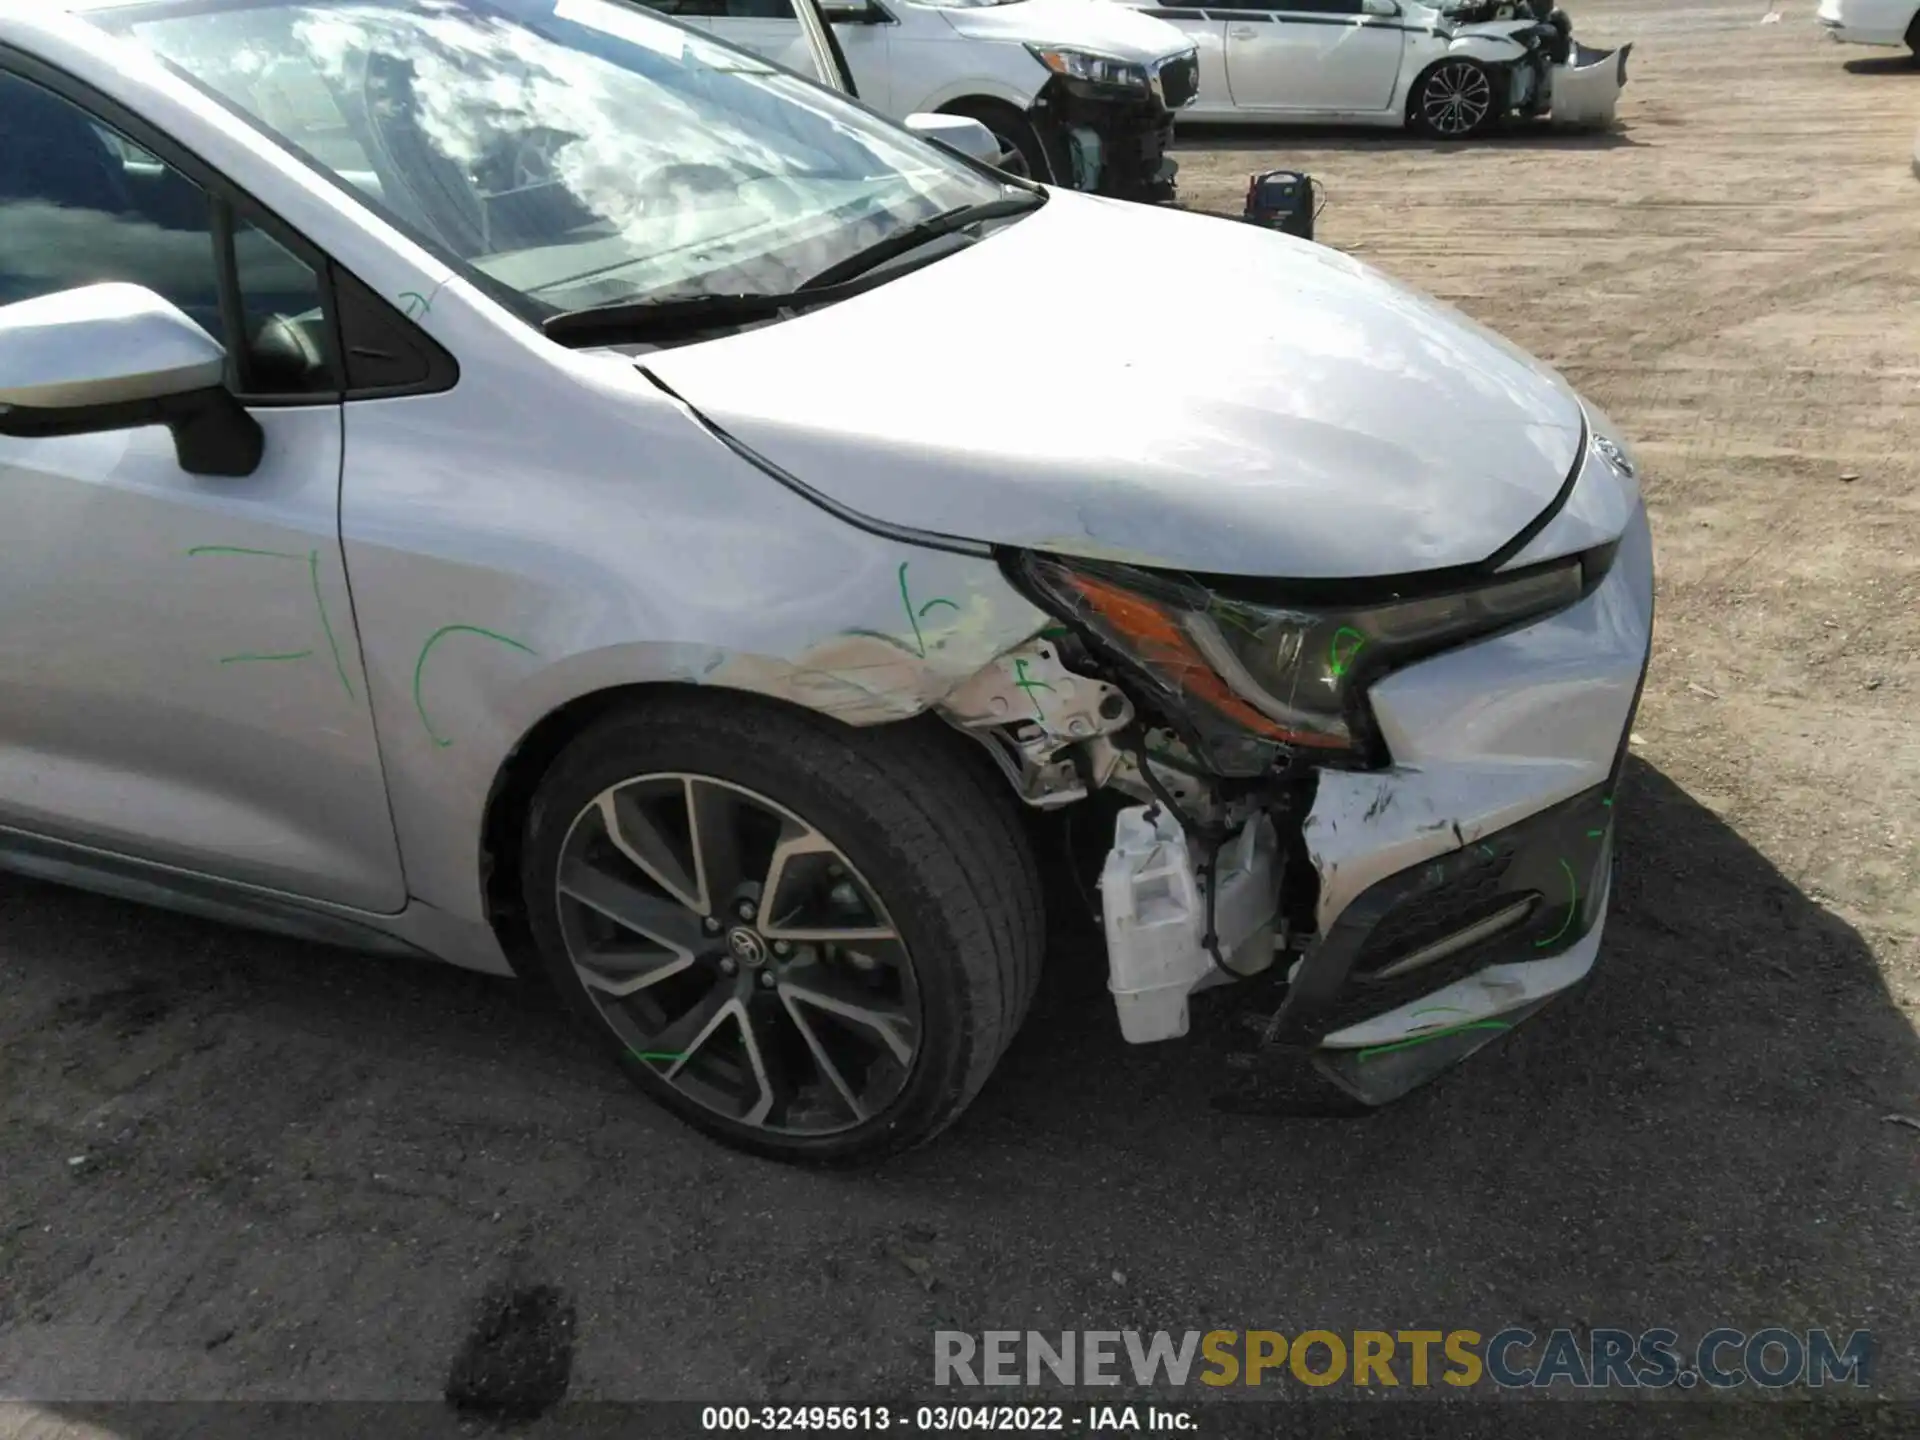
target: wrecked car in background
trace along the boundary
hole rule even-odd
[[[203,0],[0,4],[0,132],[26,138],[0,172],[0,469],[15,522],[0,541],[15,658],[0,676],[0,863],[30,873],[306,936],[499,972],[538,971],[649,1095],[729,1144],[786,1160],[862,1160],[929,1139],[969,1106],[1022,1024],[1039,980],[1047,910],[1029,822],[1067,807],[1113,820],[1099,886],[1112,998],[1129,1041],[1182,1035],[1194,989],[1260,975],[1267,1040],[1369,1104],[1389,1100],[1579,981],[1596,961],[1612,876],[1614,790],[1650,646],[1653,558],[1633,457],[1612,424],[1553,372],[1467,319],[1334,252],[1256,227],[1018,183],[749,54],[612,0]],[[1112,305],[1170,253],[1191,260],[1177,307]],[[1006,338],[1038,313],[1073,316],[1073,358]]]
[[[1587,129],[1611,124],[1626,79],[1630,48],[1594,50],[1575,41],[1567,14],[1540,0],[1448,0],[1436,6],[1409,0],[1320,0],[1219,6],[1167,4],[1165,0],[1114,0],[1176,25],[1198,47],[1200,95],[1183,115],[1197,121],[1267,124],[1336,122],[1410,128],[1447,141],[1486,135],[1505,121],[1550,117],[1556,125]]]
[[[1168,154],[1176,114],[1193,99],[1198,71],[1193,45],[1171,25],[1093,0],[836,0],[819,8],[832,27],[850,76],[848,91],[889,116],[940,112],[978,119],[1000,142],[999,168],[1048,183],[1128,199],[1155,201],[1172,199],[1177,164]],[[803,9],[789,0],[643,0],[661,11],[803,73],[815,73],[802,29]]]
[[[1832,40],[1841,43],[1891,48],[1904,46],[1920,58],[1920,0],[1822,0],[1815,15],[1817,22]]]

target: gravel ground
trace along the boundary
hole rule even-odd
[[[94,1401],[178,1399],[440,1399],[504,1370],[527,1398],[880,1399],[928,1389],[933,1329],[1676,1327],[1873,1328],[1880,1396],[1920,1402],[1920,1125],[1920,981],[1920,711],[1920,183],[1909,171],[1920,69],[1820,41],[1805,0],[1763,25],[1764,3],[1589,0],[1575,15],[1588,42],[1640,41],[1619,133],[1585,140],[1530,135],[1449,151],[1390,135],[1201,131],[1182,135],[1184,195],[1195,206],[1236,212],[1249,171],[1298,165],[1328,187],[1321,238],[1453,302],[1562,368],[1641,444],[1661,566],[1657,644],[1622,816],[1616,909],[1594,981],[1423,1093],[1363,1120],[1232,1117],[1212,1110],[1227,1002],[1214,1004],[1195,1042],[1130,1050],[1118,1038],[1093,947],[1064,930],[1037,1013],[982,1100],[941,1145],[873,1174],[801,1174],[724,1153],[640,1100],[527,989],[446,969],[371,961],[7,879],[0,895],[0,1392],[41,1402],[0,1416],[0,1431],[77,1434]],[[1776,1406],[1738,1405],[1746,1436],[1805,1424]],[[1607,1425],[1635,1434],[1646,1413],[1609,1405]]]

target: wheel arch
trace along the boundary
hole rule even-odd
[[[916,109],[938,113],[953,113],[954,107],[972,102],[1007,106],[1025,118],[1031,120],[1031,108],[1048,78],[1043,71],[1040,81],[1025,91],[1003,81],[974,77],[952,82],[931,93]]]
[[[729,702],[771,714],[783,713],[826,728],[850,732],[881,728],[921,727],[929,742],[951,755],[956,765],[972,768],[1003,791],[1007,783],[983,749],[925,708],[876,725],[860,725],[785,698],[750,689],[673,680],[656,680],[614,684],[583,693],[563,702],[535,721],[507,752],[497,768],[484,803],[476,861],[486,920],[517,975],[531,974],[531,936],[518,882],[528,814],[543,781],[570,744],[592,727],[616,713],[673,697],[703,696],[712,703]]]
[[[1463,59],[1470,60],[1487,70],[1495,85],[1510,84],[1508,76],[1516,59],[1512,56],[1502,59],[1490,59],[1459,49],[1450,49],[1447,53],[1434,57],[1417,71],[1407,89],[1402,105],[1403,118],[1412,125],[1414,113],[1425,84],[1430,75],[1443,64]]]
[[[845,724],[810,708],[753,691],[674,680],[641,680],[607,685],[575,695],[538,718],[507,751],[496,770],[482,809],[477,866],[486,919],[518,974],[529,974],[526,962],[530,940],[518,882],[526,819],[543,780],[572,741],[611,714],[672,696],[704,693],[727,696],[747,705],[759,705],[838,724]]]

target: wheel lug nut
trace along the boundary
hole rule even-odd
[[[737,967],[736,963],[730,956],[721,958],[719,965],[721,972],[727,976],[736,973]]]
[[[773,952],[777,957],[785,958],[791,955],[793,947],[790,943],[784,940],[775,940],[772,945]]]
[[[744,920],[750,920],[754,918],[755,908],[752,902],[748,900],[742,900],[736,908],[737,915]]]
[[[776,977],[770,972],[762,970],[759,981],[761,987],[770,989],[774,987],[776,983]]]
[[[710,916],[703,918],[703,928],[706,933],[711,934],[719,933],[721,926],[721,922],[717,917]]]

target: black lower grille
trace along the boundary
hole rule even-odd
[[[1188,104],[1197,95],[1198,81],[1197,57],[1185,56],[1166,63],[1159,72],[1161,94],[1164,104],[1170,109],[1178,109]]]
[[[1311,1046],[1328,1033],[1399,1007],[1491,965],[1547,959],[1572,947],[1597,924],[1610,867],[1612,826],[1610,785],[1601,785],[1471,844],[1380,880],[1358,895],[1301,960],[1271,1036],[1274,1044]],[[1386,977],[1380,973],[1411,957],[1419,957],[1417,968]]]
[[[1511,862],[1512,854],[1482,845],[1459,870],[1456,877],[1443,888],[1414,894],[1389,911],[1374,927],[1352,965],[1352,974],[1365,977],[1486,919],[1515,903],[1517,897],[1505,892],[1501,882]]]

